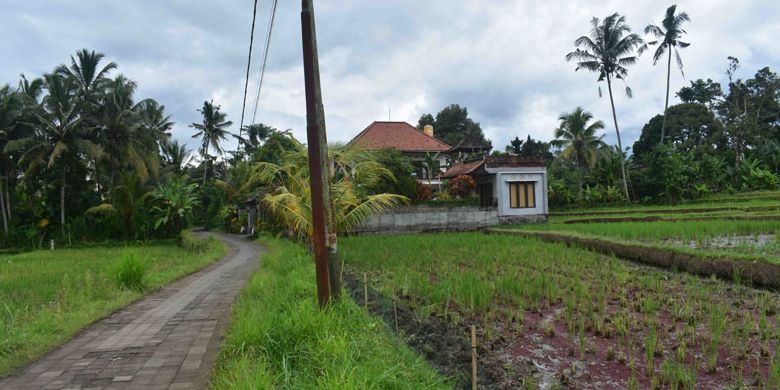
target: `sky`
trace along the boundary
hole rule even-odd
[[[574,49],[573,40],[589,31],[591,17],[622,13],[633,30],[641,34],[647,24],[659,24],[669,3],[648,0],[587,2],[579,0],[382,0],[315,0],[315,6],[323,95],[329,141],[346,142],[375,120],[407,121],[414,126],[422,113],[435,113],[453,102],[468,108],[470,117],[479,122],[496,149],[502,149],[516,136],[551,140],[560,115],[581,106],[605,122],[606,141],[615,142],[608,95],[599,98],[597,75],[575,70],[576,64],[565,61],[565,55]],[[198,110],[206,99],[215,101],[234,123],[230,131],[237,133],[241,114],[253,0],[120,0],[0,0],[0,83],[16,84],[20,72],[35,78],[70,60],[70,56],[82,47],[101,52],[119,65],[118,72],[138,82],[137,99],[151,97],[164,105],[175,124],[172,136],[193,146],[191,123],[200,121]],[[780,1],[766,0],[678,0],[678,9],[691,15],[685,40],[692,44],[681,53],[685,75],[674,69],[671,78],[672,92],[698,78],[725,81],[726,56],[738,57],[742,65],[736,76],[747,79],[763,66],[780,69]],[[259,0],[245,124],[253,119],[280,129],[292,129],[298,140],[305,140],[305,111],[299,0],[279,0],[258,111],[253,115],[261,57],[272,0]],[[627,97],[619,83],[614,98],[624,146],[630,146],[638,137],[644,123],[663,110],[666,72],[664,64],[653,65],[650,52],[630,69],[626,82],[634,91],[633,99]],[[672,93],[670,105],[678,101]]]

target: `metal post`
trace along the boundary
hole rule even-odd
[[[336,253],[336,234],[333,222],[333,207],[330,190],[330,176],[325,122],[320,83],[314,15],[312,0],[302,0],[301,18],[307,118],[307,137],[312,206],[312,243],[314,251],[317,285],[318,303],[322,306],[328,305],[332,293],[338,294],[339,290]]]

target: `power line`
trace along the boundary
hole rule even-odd
[[[275,16],[276,9],[278,0],[273,0],[272,7],[269,19],[268,28],[265,45],[260,74],[257,92],[254,107],[252,119],[252,124],[254,124],[257,112],[264,76],[270,44],[274,24]]]
[[[239,140],[241,139],[245,112],[246,100],[248,89],[248,84],[251,65],[251,61],[253,44],[253,37],[254,33],[256,16],[257,6],[257,0],[254,0],[253,13],[251,29],[250,34],[250,41],[248,59],[246,74],[245,85],[243,97],[242,110],[239,131]]]

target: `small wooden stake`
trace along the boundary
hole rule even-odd
[[[392,295],[393,305],[395,324],[395,330],[397,334],[398,332],[398,321],[397,312],[396,297],[395,290],[393,290]]]
[[[364,272],[364,305],[366,310],[368,310],[368,297],[367,278],[367,274],[368,273]]]
[[[473,324],[471,327],[471,336],[472,358],[472,389],[475,390],[477,389],[477,350],[476,328]]]

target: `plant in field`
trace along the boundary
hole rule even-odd
[[[657,343],[657,330],[654,321],[650,326],[647,332],[645,339],[645,343],[644,347],[646,360],[647,374],[649,376],[654,376],[654,358],[656,353]]]
[[[451,180],[450,179],[448,192],[453,196],[464,198],[468,197],[472,193],[476,187],[476,183],[472,177],[467,175],[460,175]]]
[[[718,305],[714,305],[711,309],[709,323],[709,329],[710,333],[704,349],[707,361],[707,368],[708,372],[714,372],[717,367],[719,346],[726,323],[726,314],[725,309]]]
[[[606,80],[608,89],[619,150],[623,154],[623,149],[612,92],[612,78],[624,80],[628,73],[627,66],[633,65],[638,60],[633,51],[638,49],[637,56],[647,48],[640,36],[631,32],[630,28],[625,22],[625,17],[616,13],[607,17],[602,21],[595,17],[591,20],[592,28],[589,36],[582,36],[575,40],[576,50],[566,55],[567,62],[573,60],[577,61],[577,70],[582,69],[598,73],[598,83]],[[621,158],[621,172],[626,200],[630,200],[624,160]],[[626,87],[626,93],[630,98],[632,94],[630,88]]]
[[[187,184],[184,177],[176,177],[166,183],[159,185],[154,195],[157,204],[153,209],[157,213],[158,217],[155,223],[155,229],[163,228],[167,231],[169,235],[178,235],[183,228],[194,210],[200,203],[195,184]]]
[[[115,281],[120,288],[142,290],[145,286],[144,278],[148,268],[147,261],[134,252],[126,250],[120,255],[120,258],[113,270],[113,276]]]
[[[379,187],[382,182],[395,179],[388,169],[375,161],[371,152],[348,146],[337,146],[328,148],[332,167],[331,186],[335,225],[338,232],[347,232],[358,226],[369,217],[379,214],[390,208],[407,203],[408,199],[402,195],[384,193],[374,194],[372,190]],[[272,188],[272,192],[266,195],[262,202],[280,223],[300,238],[308,238],[312,235],[310,181],[306,149],[300,144],[296,150],[285,154],[285,162],[281,164],[266,162],[256,163],[256,181]]]

